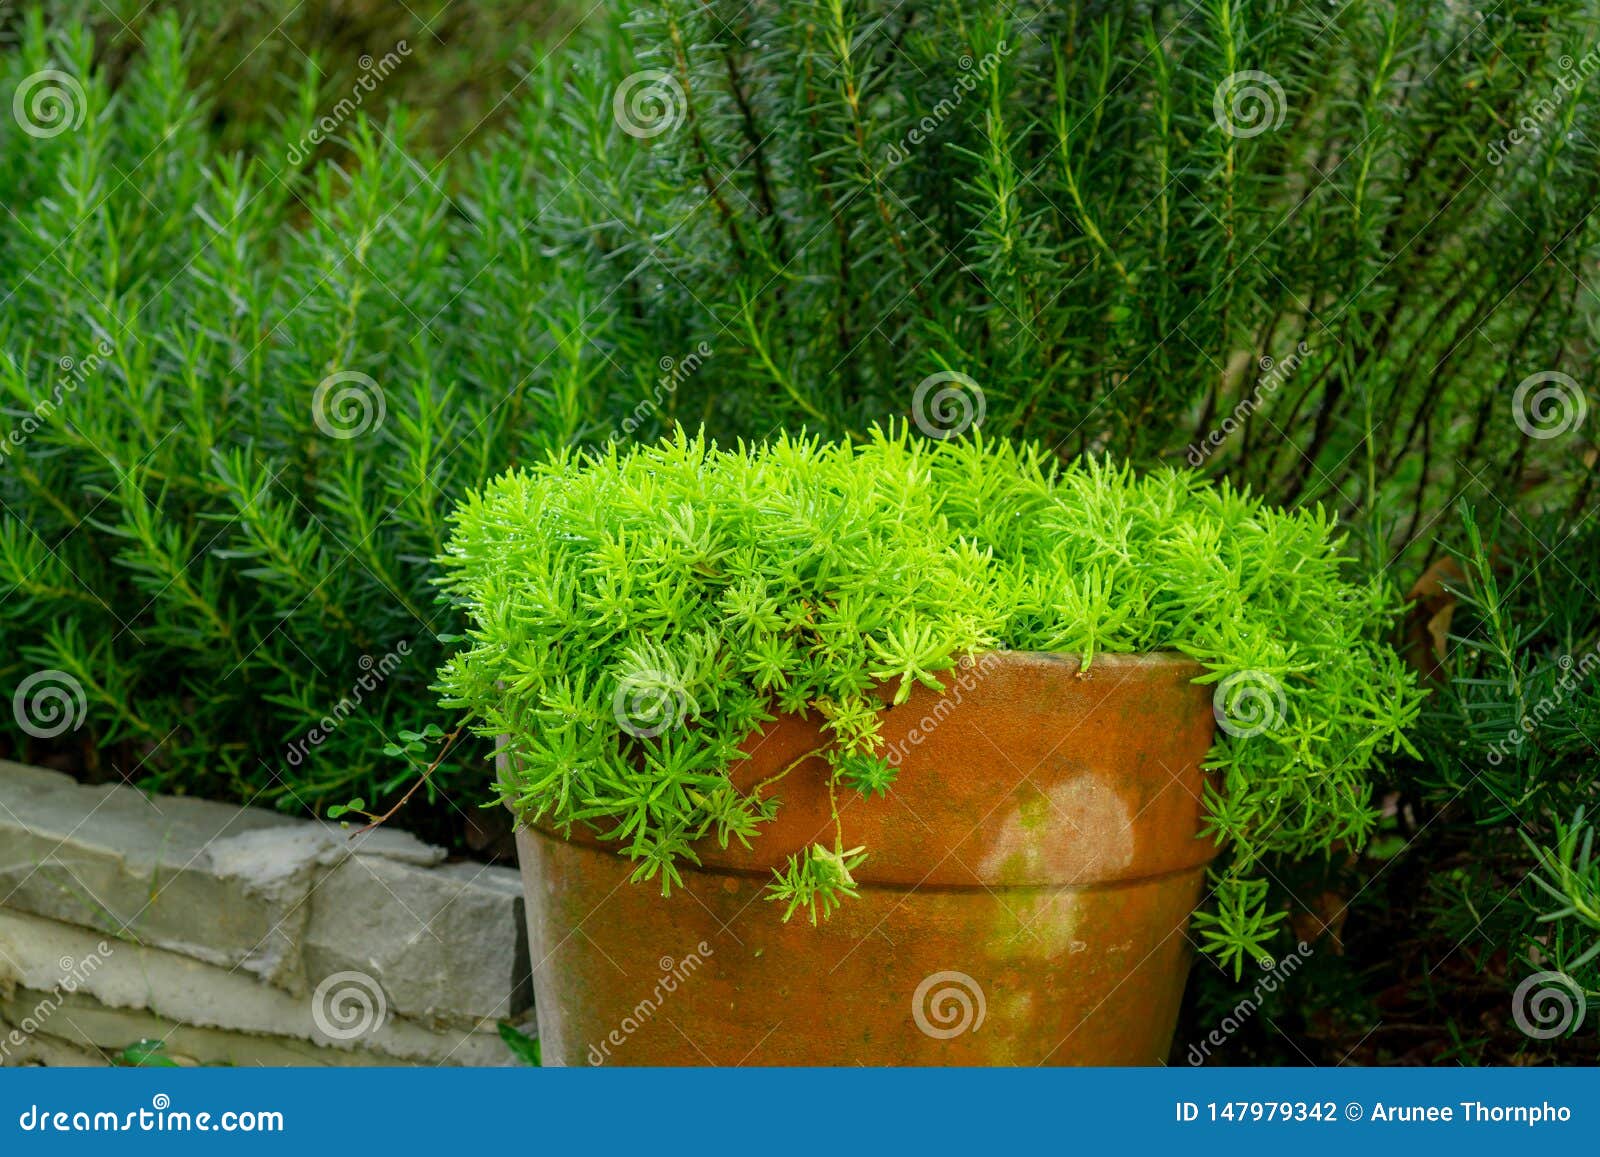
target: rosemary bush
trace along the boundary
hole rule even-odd
[[[1425,759],[1403,782],[1417,807],[1416,860],[1426,868],[1426,921],[1414,934],[1420,959],[1431,966],[1459,947],[1478,970],[1504,970],[1512,983],[1541,972],[1566,1001],[1600,992],[1600,863],[1595,850],[1595,812],[1600,785],[1595,746],[1600,732],[1600,605],[1592,591],[1592,574],[1551,552],[1554,543],[1572,560],[1600,558],[1600,530],[1591,519],[1551,516],[1523,522],[1512,515],[1467,512],[1450,590],[1453,596],[1441,683],[1416,734]],[[1469,1004],[1430,1008],[1466,1037],[1483,1030]],[[1593,1029],[1594,1018],[1577,1015],[1559,1036],[1576,1037]],[[1542,1029],[1529,996],[1523,993],[1520,1011]]]
[[[722,451],[698,436],[590,458],[566,454],[498,479],[456,512],[442,586],[469,613],[471,646],[454,654],[440,673],[445,705],[467,710],[479,735],[509,737],[500,794],[524,820],[590,825],[638,862],[634,877],[672,885],[700,839],[748,841],[775,807],[730,785],[740,741],[779,711],[819,717],[829,737],[828,776],[865,796],[892,790],[894,771],[880,752],[877,711],[919,682],[934,688],[959,656],[994,648],[1081,653],[1180,650],[1204,664],[1222,727],[1208,763],[1219,775],[1209,821],[1232,852],[1216,908],[1202,920],[1208,944],[1230,964],[1259,956],[1281,914],[1269,910],[1252,870],[1268,854],[1306,855],[1367,834],[1374,820],[1368,780],[1375,756],[1398,745],[1418,706],[1410,672],[1377,637],[1397,602],[1382,583],[1351,580],[1342,571],[1337,531],[1321,511],[1280,512],[1229,488],[1214,489],[1177,470],[1144,477],[1090,461],[1062,468],[1035,447],[983,440],[939,442],[874,429],[860,446],[784,437],[748,450]],[[863,856],[842,830],[777,875],[770,894],[816,919],[852,892],[850,872]]]
[[[1600,557],[1600,531],[1589,508],[1527,516],[1491,501],[1486,508],[1466,509],[1445,528],[1449,539],[1409,615],[1407,658],[1429,675],[1429,694],[1408,736],[1422,758],[1390,757],[1377,777],[1381,817],[1370,841],[1341,850],[1329,863],[1274,864],[1273,876],[1290,902],[1296,933],[1309,944],[1309,961],[1216,1056],[1207,1036],[1240,1009],[1239,987],[1216,969],[1198,967],[1174,1063],[1455,1064],[1594,1063],[1595,994],[1600,993],[1600,862],[1596,858],[1595,806],[1600,797],[1600,609],[1588,560]]]
[[[83,94],[61,131],[1,133],[0,326],[0,588],[9,690],[42,672],[63,672],[82,695],[74,731],[5,726],[14,753],[152,787],[308,807],[383,795],[418,773],[380,748],[433,716],[427,681],[458,625],[428,583],[450,504],[508,467],[560,448],[653,438],[680,422],[726,440],[801,428],[851,440],[896,417],[941,434],[963,426],[1148,467],[1179,460],[1290,507],[1325,503],[1368,569],[1412,577],[1443,544],[1473,550],[1445,513],[1464,493],[1536,525],[1590,513],[1595,473],[1579,384],[1593,372],[1594,301],[1579,276],[1594,260],[1596,31],[1583,2],[1475,9],[1428,0],[1313,5],[1261,0],[1175,4],[669,2],[599,17],[516,84],[487,93],[462,87],[461,53],[472,52],[474,80],[499,85],[511,54],[466,16],[448,15],[363,108],[396,108],[386,124],[349,115],[309,158],[289,160],[349,80],[346,45],[382,54],[365,7],[310,6],[286,28],[328,68],[319,82],[277,37],[242,61],[225,59],[248,19],[180,31],[172,12],[80,7],[113,40],[95,43],[64,0],[42,17],[0,18],[0,98],[45,70],[68,74]],[[1462,655],[1515,657],[1469,676],[1515,689],[1552,654],[1545,600],[1579,540],[1562,531],[1516,554],[1531,579],[1495,627],[1464,610]],[[1518,755],[1528,838],[1561,854],[1555,816],[1593,815],[1593,780],[1576,745],[1557,760]],[[1425,788],[1406,759],[1386,776],[1440,808],[1427,836],[1473,837],[1490,798]],[[1451,724],[1460,703],[1422,722],[1429,773],[1467,793],[1510,772],[1450,773]],[[430,791],[478,791],[482,752],[461,744],[425,780]],[[1565,414],[1533,413],[1524,386],[1555,385]],[[461,123],[495,107],[499,130],[461,147]],[[408,822],[449,838],[460,818],[414,810]],[[1462,910],[1494,909],[1493,873]],[[410,99],[442,110],[419,129]]]
[[[1306,986],[1284,1000],[1308,1022],[1348,1014],[1352,1032],[1319,1056],[1399,1056],[1375,1006],[1398,982],[1451,1030],[1430,1059],[1508,1055],[1529,1046],[1505,1021],[1505,989],[1454,969],[1555,968],[1596,999],[1594,687],[1577,665],[1593,649],[1593,421],[1582,410],[1599,321],[1584,281],[1595,260],[1597,28],[1581,0],[1478,8],[1432,0],[1111,4],[812,0],[612,5],[545,58],[542,5],[307,3],[285,20],[269,5],[52,1],[0,15],[0,354],[0,619],[5,694],[65,683],[70,726],[3,717],[6,753],[148,787],[330,812],[414,785],[458,801],[484,794],[486,744],[456,743],[434,763],[438,702],[427,686],[461,624],[432,585],[452,503],[519,463],[555,458],[468,508],[531,488],[627,487],[638,460],[620,449],[580,477],[571,448],[654,439],[681,422],[730,443],[800,429],[864,443],[864,463],[913,454],[903,437],[866,437],[894,419],[936,434],[981,427],[985,447],[916,451],[929,474],[979,453],[1014,460],[1015,476],[959,479],[1044,512],[1083,497],[1090,468],[1049,459],[1109,454],[1141,471],[1178,461],[1300,512],[1248,518],[1232,568],[1301,548],[1331,573],[1330,527],[1350,527],[1356,570],[1408,582],[1443,550],[1459,551],[1464,577],[1439,692],[1412,732],[1421,760],[1370,751],[1416,702],[1380,697],[1392,668],[1313,678],[1298,665],[1344,637],[1370,646],[1390,603],[1374,582],[1320,586],[1293,569],[1257,587],[1284,628],[1218,609],[1252,588],[1225,583],[1181,625],[1162,583],[1206,555],[1200,538],[1137,586],[1066,583],[1055,560],[942,499],[859,548],[928,556],[957,528],[971,547],[937,565],[976,606],[916,604],[926,638],[866,634],[927,674],[967,645],[1152,646],[1180,625],[1218,679],[1264,670],[1284,689],[1283,729],[1219,739],[1219,823],[1233,844],[1220,904],[1200,927],[1233,963],[1284,912],[1319,939]],[[882,788],[858,684],[892,663],[872,650],[791,671],[793,638],[751,626],[801,701],[841,703],[835,771],[853,787]],[[670,661],[658,693],[692,680],[696,734],[729,737],[753,710],[755,673],[726,669],[679,637],[629,653],[619,639],[595,652],[595,680]],[[1106,495],[1149,545],[1248,508],[1240,492],[1095,466]],[[715,753],[675,729],[649,740],[609,731],[582,750],[594,776],[637,748],[668,744],[674,773],[717,780]],[[45,71],[71,77],[66,124],[30,134],[15,117],[24,82]],[[640,866],[662,874],[707,813],[651,819]],[[412,50],[352,116],[337,109],[368,52],[379,59],[404,37]],[[981,550],[1032,560],[1034,608],[1007,604]],[[414,801],[405,823],[459,847],[462,815]],[[767,452],[849,475],[841,447],[779,441]],[[796,865],[785,902],[826,903],[823,860]],[[1469,533],[1448,511],[1465,495],[1498,517]],[[445,670],[466,681],[487,661],[480,637]],[[657,550],[669,539],[660,517],[623,505]],[[729,838],[760,820],[724,794]],[[1114,572],[1100,538],[1077,537],[1081,557]],[[1322,616],[1288,610],[1300,586],[1316,589]]]
[[[623,375],[706,344],[717,353],[690,381],[658,393],[645,434],[706,422],[714,433],[761,436],[780,426],[851,436],[894,414],[943,430],[981,420],[990,434],[1037,437],[1070,453],[1105,448],[1139,463],[1181,458],[1286,503],[1324,501],[1344,517],[1378,523],[1381,557],[1432,535],[1438,510],[1466,489],[1571,491],[1589,472],[1577,457],[1539,451],[1512,421],[1515,388],[1535,373],[1583,375],[1591,368],[1596,302],[1577,273],[1595,252],[1600,102],[1590,99],[1600,62],[1590,4],[1571,2],[1478,9],[1428,0],[1327,4],[1250,0],[1173,4],[797,2],[707,4],[662,0],[539,71],[538,126],[521,167],[540,230],[563,267],[546,286],[552,300],[586,302],[589,332]]]
[[[41,6],[48,27],[86,30],[95,41],[97,63],[114,89],[134,79],[146,37],[174,17],[182,22],[196,85],[211,93],[206,128],[223,149],[286,155],[297,141],[284,133],[305,91],[314,92],[317,111],[326,112],[348,97],[376,117],[393,107],[427,109],[430,117],[414,140],[434,153],[454,150],[498,124],[501,98],[527,63],[545,52],[577,15],[561,0],[480,0],[468,5],[445,0],[309,0],[286,4],[276,0],[48,0]],[[0,44],[12,38],[23,22],[24,4],[0,6]],[[307,151],[312,155],[342,155],[342,141],[332,138]]]
[[[18,50],[0,56],[0,87],[8,96],[39,73],[64,73],[62,119],[0,134],[0,197],[11,212],[1,233],[0,374],[0,553],[7,697],[40,673],[72,704],[62,719],[29,719],[30,699],[5,721],[18,755],[144,786],[320,811],[326,802],[379,797],[411,774],[381,751],[386,739],[430,712],[427,685],[444,649],[425,562],[441,549],[448,502],[527,452],[562,442],[562,389],[527,381],[530,319],[507,286],[527,274],[515,236],[467,244],[443,188],[405,151],[409,123],[401,116],[381,131],[359,114],[340,126],[350,162],[297,170],[276,146],[247,161],[211,146],[206,105],[191,89],[180,29],[170,16],[143,29],[143,47],[115,95],[81,29],[51,35],[35,11]],[[455,843],[461,817],[442,810],[409,821]],[[282,142],[301,138],[320,111],[308,90]],[[501,266],[473,280],[493,251]],[[476,202],[492,215],[493,188]]]

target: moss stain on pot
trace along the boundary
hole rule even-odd
[[[1036,884],[1043,880],[1070,879],[1074,870],[1088,875],[1120,872],[1133,862],[1135,854],[1133,839],[1135,809],[1102,778],[1084,774],[1023,799],[1007,817],[981,867],[984,874],[992,874],[1005,883],[1019,885]],[[1093,846],[1096,855],[1085,865],[1081,856],[1066,849],[1074,841]]]

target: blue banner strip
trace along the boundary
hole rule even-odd
[[[389,1145],[395,1153],[592,1152],[705,1155],[736,1150],[769,1155],[930,1152],[986,1153],[1000,1146],[1028,1145],[1030,1153],[1145,1152],[1153,1145],[1271,1144],[1299,1154],[1412,1153],[1420,1142],[1447,1141],[1453,1153],[1506,1153],[1509,1145],[1550,1139],[1592,1154],[1600,1140],[1600,1069],[792,1070],[165,1069],[0,1071],[0,1154],[47,1152],[188,1152],[371,1153]]]

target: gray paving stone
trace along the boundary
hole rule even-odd
[[[144,795],[126,786],[83,786],[65,775],[0,761],[0,985],[34,992],[60,982],[41,970],[53,959],[44,944],[63,944],[60,960],[107,942],[119,966],[97,971],[70,997],[95,1024],[149,1017],[169,1025],[307,1042],[279,1055],[348,1043],[320,1033],[309,1012],[331,978],[354,972],[379,991],[393,1040],[360,1042],[360,1049],[402,1059],[438,1061],[439,1039],[454,1040],[459,1064],[505,1059],[493,1022],[526,1014],[532,1000],[520,884],[515,870],[468,863],[443,863],[444,853],[401,831],[383,827],[355,839],[337,825],[186,798]],[[58,1054],[105,1045],[105,1040],[51,1031]],[[33,921],[34,946],[17,936],[18,921]],[[140,959],[154,971],[128,970],[120,961]]]

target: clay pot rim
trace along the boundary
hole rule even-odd
[[[1021,668],[1072,666],[1085,673],[1084,678],[1093,678],[1103,670],[1133,674],[1142,670],[1152,672],[1186,670],[1193,673],[1189,681],[1193,682],[1208,671],[1203,663],[1179,651],[1169,650],[1130,652],[1097,651],[1085,668],[1082,652],[991,649],[960,655],[953,666],[934,673],[946,682],[993,660]],[[894,686],[896,681],[874,684],[873,690]],[[885,701],[884,710],[892,710],[892,702]]]
[[[1090,664],[1090,670],[1104,663],[1132,667],[1189,666],[1204,673],[1205,666],[1198,660],[1178,650],[1163,650],[1130,652],[1101,650],[1094,654]],[[1083,659],[1082,652],[1023,650],[998,648],[970,652],[977,659],[987,656],[1011,657],[1023,660],[1037,660],[1051,662],[1076,661],[1081,667]]]
[[[1157,672],[1187,669],[1197,677],[1208,670],[1199,660],[1175,650],[1133,652],[1098,651],[1090,662],[1086,678],[1092,678],[1102,669],[1132,673],[1142,670]],[[1083,667],[1082,652],[988,649],[961,655],[954,666],[935,673],[946,680],[979,667],[985,660],[996,659],[1008,665],[1026,669],[1065,666]],[[615,853],[615,844],[601,837],[592,820],[574,821],[567,830],[548,816],[527,823],[513,811],[513,831],[519,838],[526,833]],[[699,866],[687,862],[680,866],[684,871],[743,874],[739,869]],[[881,710],[893,710],[893,703],[885,702]],[[1214,859],[1214,850],[1199,863]]]

